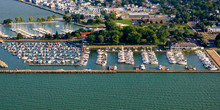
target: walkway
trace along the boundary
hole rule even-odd
[[[218,69],[220,69],[220,57],[216,51],[214,50],[205,50],[205,51],[207,54],[211,59]]]

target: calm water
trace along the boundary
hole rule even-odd
[[[74,25],[75,24],[69,23],[68,24],[64,22],[57,22],[55,23],[43,23],[27,24],[18,24],[13,26],[11,25],[0,25],[0,31],[1,31],[6,34],[11,36],[15,36],[18,34],[16,33],[11,31],[10,28],[13,27],[21,28],[21,29],[33,34],[38,34],[37,32],[32,29],[34,28],[43,28],[50,31],[50,32],[55,33],[56,33],[56,31],[59,33],[63,33],[62,30],[69,29],[74,30],[78,30],[79,28],[83,28],[82,27]],[[59,25],[59,27],[56,27],[56,25]]]
[[[55,14],[55,13],[50,12],[45,10],[40,9],[36,7],[31,6],[17,1],[15,0],[0,0],[0,23],[4,22],[2,21],[9,18],[13,20],[14,21],[15,21],[15,17],[23,17],[25,21],[28,21],[28,19],[31,15],[32,16],[34,17],[34,21],[36,21],[37,17],[42,17],[47,18],[47,16],[51,16]],[[62,17],[61,15],[57,15],[57,17]]]
[[[145,109],[156,110],[154,109],[177,110],[183,109],[190,110],[220,110],[220,78],[219,74],[213,74],[209,73],[205,74],[180,74],[176,73],[170,74],[157,74],[153,73],[145,74],[136,74],[129,73],[125,74],[56,74],[21,74],[17,75],[13,74],[0,74],[0,110],[11,110],[24,109],[28,110],[33,109],[50,109],[54,110],[69,109],[119,109],[131,109],[129,110]]]

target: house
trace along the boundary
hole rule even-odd
[[[175,49],[173,50],[178,49],[188,49],[192,50],[199,49],[203,49],[203,47],[200,47],[195,44],[196,43],[182,42],[183,43],[177,42],[179,43],[173,43],[175,44],[171,45],[170,49]]]

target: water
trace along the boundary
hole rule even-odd
[[[184,109],[201,110],[216,110],[220,109],[220,93],[219,95],[220,87],[220,78],[219,74],[213,74],[209,73],[205,74],[188,74],[182,73],[164,74],[148,73],[144,74],[130,73],[125,74],[18,74],[20,75],[12,74],[0,74],[0,110],[14,110],[20,109],[24,110],[37,109],[51,109],[55,110],[66,109],[127,109],[135,110],[133,109],[148,109],[153,110],[157,109],[180,110]]]
[[[133,70],[135,66],[141,65],[142,64],[141,53],[134,53],[134,59],[135,63],[134,65],[130,65],[122,63],[118,63],[118,53],[108,53],[107,61],[107,65],[103,67],[104,66],[98,65],[96,64],[97,54],[96,50],[91,50],[91,51],[87,66],[29,66],[29,64],[28,63],[24,64],[24,60],[19,59],[15,56],[9,53],[1,47],[0,48],[0,59],[4,61],[10,67],[6,68],[0,68],[1,69],[7,69],[11,70],[20,69],[24,69],[43,70],[54,70],[58,69],[73,70],[73,69],[80,70],[86,69],[101,70],[106,70],[108,66],[117,66],[119,70]],[[165,53],[156,53],[157,59],[158,57],[159,64],[167,67],[171,70],[185,70],[185,65],[171,64],[168,61]],[[202,63],[200,61],[198,57],[192,52],[185,52],[184,54],[188,61],[188,65],[192,65],[196,67],[198,71],[199,70],[206,70]],[[158,65],[154,65],[146,64],[146,70],[156,70],[158,69]]]
[[[59,33],[63,33],[62,30],[69,29],[74,30],[78,30],[79,28],[83,28],[82,27],[75,25],[72,23],[68,23],[68,24],[64,22],[58,22],[54,23],[42,23],[26,24],[19,24],[13,25],[15,26],[13,27],[22,28],[20,29],[25,30],[30,33],[34,34],[38,34],[37,32],[32,29],[35,28],[43,28],[50,31],[50,32],[55,33],[56,33],[56,31]],[[9,29],[14,26],[9,25],[0,25],[0,31],[1,31],[7,35],[13,36],[17,36],[17,33],[11,31],[11,30]],[[56,27],[56,25],[59,25],[59,27]]]
[[[0,12],[0,23],[4,22],[2,21],[9,18],[13,20],[14,21],[15,21],[15,17],[23,17],[25,21],[28,21],[28,19],[31,15],[32,16],[34,17],[34,21],[36,21],[37,17],[42,17],[47,18],[47,16],[51,16],[55,14],[56,13],[54,13],[44,10],[41,9],[33,6],[31,6],[27,4],[22,3],[15,0],[0,0],[0,9],[1,7]],[[57,17],[62,17],[61,15],[57,15]]]

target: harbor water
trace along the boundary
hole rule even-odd
[[[204,74],[174,74],[176,73],[168,74],[159,74],[155,73],[145,74],[130,73],[120,74],[18,74],[20,75],[12,74],[0,74],[0,110],[13,110],[48,109],[56,110],[65,109],[107,109],[111,110],[120,109],[148,109],[153,110],[157,109],[176,110],[188,109],[193,110],[216,110],[220,109],[220,93],[219,95],[220,87],[220,78],[219,74],[214,74],[210,73]]]
[[[34,17],[34,21],[38,20],[37,19],[37,17],[41,17],[48,18],[46,17],[51,16],[55,14],[56,13],[54,13],[44,10],[38,8],[33,6],[31,6],[27,4],[22,3],[15,0],[0,0],[0,15],[1,13],[0,18],[0,23],[4,22],[3,21],[3,20],[11,18],[9,19],[13,19],[11,20],[15,21],[15,17],[23,17],[24,19],[24,21],[28,21],[28,19],[31,15],[32,16]],[[56,14],[59,18],[63,16],[59,15]]]

